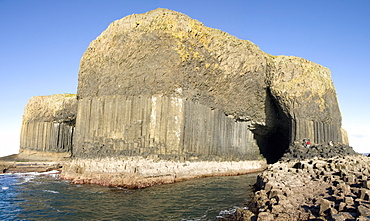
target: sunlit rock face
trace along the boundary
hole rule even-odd
[[[36,96],[31,98],[25,107],[22,122],[20,146],[20,151],[24,155],[36,154],[41,156],[52,157],[57,155],[66,157],[70,156],[72,152],[74,131],[76,119],[77,107],[77,102],[76,95],[70,94],[55,94],[57,95],[43,96]],[[54,155],[46,154],[48,153],[55,153]]]
[[[134,14],[113,22],[98,38],[91,43],[81,59],[78,87],[78,106],[74,139],[73,154],[77,157],[154,155],[169,159],[230,160],[252,160],[261,159],[261,153],[270,163],[278,160],[291,143],[309,137],[313,143],[321,143],[330,141],[346,143],[346,139],[341,130],[341,116],[334,87],[329,69],[301,58],[285,56],[272,56],[263,52],[252,42],[239,39],[219,30],[206,27],[200,22],[180,13],[165,9],[158,9],[142,14]]]

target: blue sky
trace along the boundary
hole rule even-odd
[[[370,118],[368,114],[370,109],[369,97],[370,93],[369,79],[370,75],[370,1],[305,0],[229,0],[225,1],[193,0],[184,1],[166,0],[84,0],[0,0],[0,117],[0,156],[18,152],[21,121],[24,107],[32,96],[65,93],[76,93],[79,62],[89,43],[103,32],[111,22],[131,14],[142,13],[161,7],[178,11],[202,22],[207,26],[222,30],[243,39],[252,41],[267,53],[274,55],[290,55],[304,58],[327,67],[332,71],[332,76],[337,92],[343,119],[343,126],[349,133],[351,144],[357,152],[370,152]]]

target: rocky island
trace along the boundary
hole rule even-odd
[[[62,178],[70,180],[75,183],[93,183],[110,186],[121,186],[131,188],[139,188],[199,177],[221,175],[235,175],[266,170],[259,178],[258,185],[261,190],[256,195],[252,219],[268,220],[261,217],[277,218],[283,202],[295,189],[282,189],[283,180],[302,174],[302,170],[310,174],[310,180],[320,182],[320,189],[330,185],[339,186],[331,191],[337,193],[340,185],[348,191],[338,197],[346,197],[347,192],[363,194],[362,190],[351,189],[351,185],[366,185],[366,174],[360,177],[361,170],[354,170],[356,183],[343,183],[350,173],[341,172],[341,162],[361,162],[360,158],[329,158],[341,155],[357,155],[349,146],[346,133],[341,127],[341,115],[330,70],[320,65],[301,58],[289,56],[272,56],[262,51],[250,41],[239,39],[220,30],[207,27],[200,22],[181,13],[165,9],[158,9],[142,14],[134,14],[115,21],[91,43],[81,58],[79,74],[77,95],[70,94],[32,97],[26,107],[23,119],[20,151],[23,157],[36,156],[63,160]],[[332,204],[343,198],[328,199],[330,205],[326,210],[318,209],[317,204],[329,196],[324,194],[306,207],[300,207],[302,212],[289,219],[312,219],[306,210],[315,210],[316,217],[332,215],[345,207]],[[309,138],[312,144],[310,148],[304,148],[301,144],[304,138]],[[299,187],[304,181],[294,180],[295,186]],[[330,141],[335,147],[325,146]],[[359,199],[367,200],[364,194]],[[348,207],[355,205],[345,202]]]

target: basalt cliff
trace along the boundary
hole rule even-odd
[[[65,165],[62,176],[67,179],[73,179],[77,182],[90,182],[110,185],[143,186],[201,176],[238,174],[264,169],[267,163],[276,162],[292,144],[309,137],[314,144],[326,143],[331,140],[335,143],[348,143],[345,133],[341,128],[341,115],[334,86],[329,69],[302,58],[287,56],[272,56],[262,51],[252,42],[239,39],[220,30],[207,27],[200,22],[180,13],[165,9],[158,9],[142,14],[134,14],[113,22],[89,46],[81,59],[78,83],[77,97],[65,97],[63,102],[35,102],[33,97],[29,103],[34,103],[32,111],[26,108],[22,130],[21,149],[43,152],[68,152],[73,156],[71,161]],[[141,180],[136,183],[131,180]]]

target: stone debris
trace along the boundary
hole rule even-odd
[[[350,220],[370,220],[370,159],[362,155],[353,155],[351,156],[338,156],[330,158],[316,158],[297,161],[280,161],[269,166],[267,170],[260,174],[257,178],[256,186],[259,190],[255,194],[254,198],[249,206],[249,210],[254,213],[239,211],[237,217],[236,212],[231,220],[259,220],[263,221],[270,220],[333,220],[337,221]]]
[[[289,146],[289,147],[285,152],[281,159],[280,158],[281,161],[300,160],[311,159],[315,157],[328,158],[334,157],[336,156],[355,155],[357,154],[352,148],[347,145],[339,143],[336,143],[332,145],[326,144],[315,144],[309,148],[304,147],[303,145],[298,142],[296,142]]]

